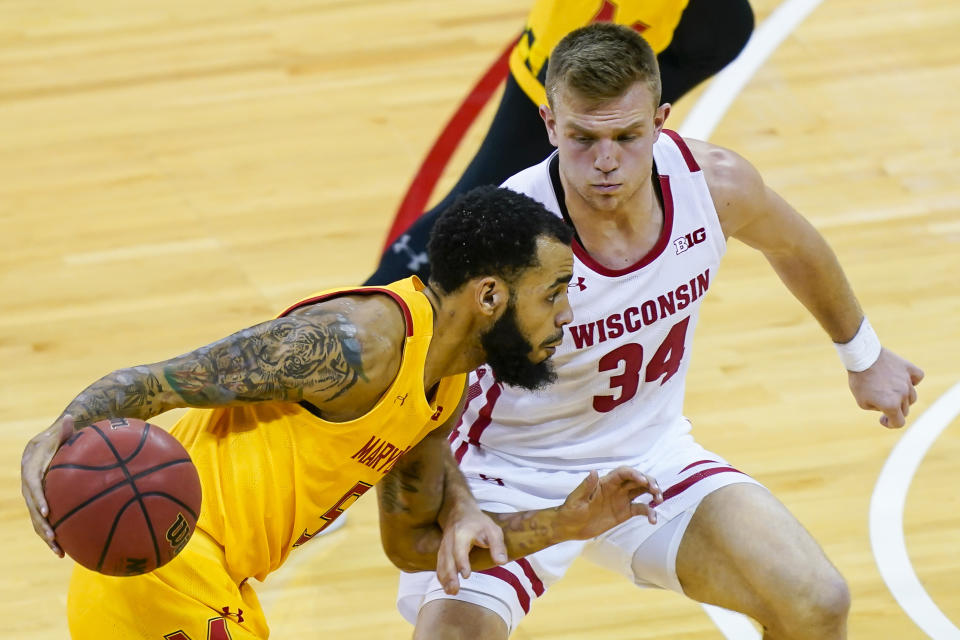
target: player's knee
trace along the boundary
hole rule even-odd
[[[783,631],[782,637],[811,638],[843,638],[850,606],[850,593],[846,582],[842,576],[831,567],[830,571],[807,584],[801,586],[789,600],[786,609],[780,612],[778,625]],[[781,637],[780,633],[772,637]]]
[[[834,570],[831,577],[821,582],[813,595],[810,599],[814,616],[821,627],[829,629],[841,628],[845,626],[851,603],[849,588],[843,577]]]
[[[508,629],[504,620],[490,609],[474,604],[453,600],[440,599],[429,602],[420,610],[414,634],[414,640],[505,640],[508,636]]]

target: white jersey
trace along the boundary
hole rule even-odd
[[[600,265],[574,240],[574,267],[568,295],[575,316],[553,358],[559,380],[542,391],[531,392],[497,383],[486,365],[472,372],[464,415],[449,441],[464,470],[482,471],[485,455],[495,455],[513,463],[545,469],[573,470],[611,467],[621,463],[641,466],[664,435],[689,432],[689,423],[682,414],[686,375],[690,362],[692,341],[702,299],[713,282],[726,244],[703,173],[680,136],[665,129],[652,149],[663,198],[664,222],[660,237],[650,252],[634,265],[617,271]],[[503,186],[530,196],[561,217],[564,203],[556,155],[509,178]]]

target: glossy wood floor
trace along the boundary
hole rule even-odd
[[[432,141],[469,87],[522,26],[526,2],[401,0],[127,3],[8,0],[0,4],[0,451],[0,611],[4,637],[31,640],[67,638],[63,607],[70,562],[55,559],[32,532],[18,489],[18,459],[28,438],[49,424],[83,386],[116,367],[168,358],[266,318],[295,298],[326,286],[358,283],[371,271],[398,202]],[[740,95],[712,138],[752,159],[775,188],[810,217],[832,242],[884,343],[927,370],[914,418],[960,379],[960,183],[960,44],[960,4],[946,0],[827,0],[785,42]],[[733,245],[703,314],[686,405],[701,441],[768,485],[816,536],[852,586],[851,638],[924,638],[884,585],[871,552],[867,516],[873,485],[898,435],[855,407],[830,343],[757,254]],[[276,638],[394,639],[411,634],[393,607],[396,574],[379,548],[373,501],[368,497],[351,510],[345,528],[316,540],[260,588]],[[698,607],[674,594],[635,589],[616,576],[581,563],[545,595],[514,637],[526,639],[719,638],[720,634]],[[934,601],[960,625],[960,461],[960,425],[953,423],[935,443],[913,477],[905,517],[906,541],[914,567]],[[474,131],[451,167],[455,176],[478,140]],[[779,0],[755,0],[758,19],[767,17]],[[679,126],[695,95],[678,104],[671,125]]]

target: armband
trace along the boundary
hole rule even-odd
[[[844,344],[834,343],[841,360],[847,370],[853,372],[861,372],[867,369],[875,363],[880,355],[882,347],[877,334],[865,316],[854,338]]]

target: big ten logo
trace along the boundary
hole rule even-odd
[[[702,227],[694,231],[676,239],[673,242],[676,248],[676,254],[680,254],[686,251],[695,245],[704,242],[706,238],[705,228]]]
[[[165,538],[177,554],[182,550],[191,536],[192,531],[188,522],[182,513],[178,513],[177,517],[170,527],[166,530]]]

